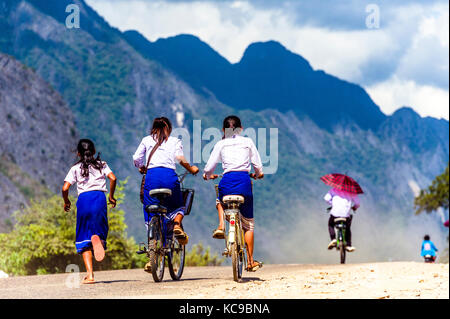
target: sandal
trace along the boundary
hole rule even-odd
[[[88,277],[85,277],[82,281],[81,283],[84,284],[94,284],[95,282],[95,280],[93,279],[88,279]]]
[[[176,237],[181,236],[185,236],[185,234],[183,230],[179,224],[178,223],[174,225],[174,227],[173,232]]]
[[[263,263],[258,261],[254,260],[254,265],[252,266],[247,266],[246,270],[250,272],[255,272],[259,269],[263,267]],[[255,264],[256,262],[256,266]]]
[[[151,267],[151,262],[148,262],[144,267],[144,271],[150,273],[152,272]]]
[[[215,230],[212,237],[215,239],[225,239],[225,231],[222,229],[219,228]]]
[[[96,261],[100,262],[104,259],[105,255],[105,251],[103,245],[99,236],[97,235],[93,235],[91,238],[92,248],[93,246],[94,256]]]
[[[181,246],[182,245],[187,245],[188,241],[188,236],[183,230],[179,224],[175,224],[173,232],[175,237]]]
[[[176,238],[179,244],[183,246],[184,246],[188,244],[189,238],[187,234],[186,233],[184,237],[182,237]]]

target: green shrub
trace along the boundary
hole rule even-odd
[[[205,250],[201,242],[196,244],[186,253],[186,257],[185,262],[186,266],[220,266],[224,261],[224,259],[219,259],[217,255],[211,256],[210,253],[210,246]]]

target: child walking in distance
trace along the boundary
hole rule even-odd
[[[330,215],[328,225],[331,241],[328,246],[328,249],[333,249],[336,245],[335,222],[335,218],[346,218],[346,250],[349,252],[353,252],[356,248],[352,246],[351,228],[351,224],[352,220],[351,210],[356,211],[360,206],[360,202],[357,194],[354,194],[344,191],[333,188],[325,195],[324,200],[328,202],[331,206]]]
[[[107,192],[106,183],[106,176],[110,181],[110,185],[109,202],[113,208],[117,205],[114,196],[116,184],[116,177],[105,162],[100,160],[100,154],[95,157],[96,152],[94,144],[91,140],[83,139],[79,141],[77,148],[79,160],[70,170],[65,179],[62,191],[62,195],[64,200],[64,210],[69,213],[71,205],[68,195],[71,185],[77,184],[78,197],[77,204],[76,248],[78,253],[82,255],[86,267],[87,275],[82,282],[84,284],[90,284],[95,283],[93,269],[92,254],[98,262],[104,260],[108,230],[107,206],[105,194]]]
[[[173,225],[173,232],[176,238],[181,245],[186,245],[188,242],[188,236],[182,228],[182,222],[184,215],[185,207],[179,182],[176,170],[176,164],[177,162],[193,175],[197,174],[199,170],[197,166],[191,166],[184,157],[183,149],[181,140],[175,137],[170,136],[172,129],[172,125],[169,119],[163,117],[155,118],[149,136],[144,137],[133,156],[134,164],[142,174],[146,174],[144,187],[143,210],[145,222],[147,227],[155,215],[146,211],[146,207],[150,205],[159,205],[158,199],[150,196],[149,192],[154,189],[170,189],[173,194],[164,201],[168,211],[167,217]],[[150,263],[143,269],[148,272],[151,272]]]
[[[236,116],[229,116],[223,120],[223,130],[224,134],[223,139],[216,144],[205,167],[203,177],[205,180],[212,179],[216,179],[218,175],[213,174],[218,162],[221,160],[224,174],[219,184],[219,195],[216,202],[219,218],[219,227],[213,232],[213,238],[220,239],[225,239],[224,212],[222,200],[225,195],[240,195],[244,197],[244,203],[240,206],[241,220],[244,232],[244,238],[247,245],[248,271],[255,271],[262,267],[263,264],[253,259],[254,243],[254,226],[252,186],[250,176],[256,179],[261,179],[264,177],[260,155],[252,139],[238,135],[243,131],[240,119]],[[253,165],[255,173],[250,175],[249,174]]]

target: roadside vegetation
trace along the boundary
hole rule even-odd
[[[415,199],[414,203],[417,215],[423,212],[430,213],[434,212],[441,208],[448,211],[449,207],[449,199],[450,195],[449,188],[449,164],[442,174],[437,176],[432,182],[430,186],[426,189],[421,190],[420,194]],[[444,262],[448,263],[449,259],[449,247],[447,246],[439,259]],[[447,244],[448,242],[448,236],[447,238]]]

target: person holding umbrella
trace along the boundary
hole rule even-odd
[[[324,200],[331,205],[330,212],[330,217],[328,223],[329,232],[331,240],[327,248],[330,250],[336,247],[335,220],[337,218],[346,218],[346,239],[347,244],[346,249],[349,252],[353,252],[356,248],[352,246],[351,227],[352,219],[351,210],[356,211],[360,206],[360,202],[357,194],[363,194],[363,191],[357,182],[348,176],[341,174],[329,174],[320,178],[326,184],[333,188],[324,196]]]

